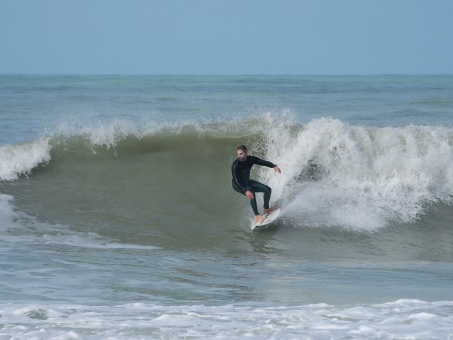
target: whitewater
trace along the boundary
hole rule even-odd
[[[453,228],[453,78],[449,76],[349,76],[337,77],[295,76],[0,76],[0,298],[0,336],[7,338],[59,339],[228,338],[384,338],[451,339],[453,326]],[[272,204],[282,208],[282,218],[268,231],[251,232],[252,213],[246,198],[232,191],[230,167],[239,144],[247,144],[252,154],[276,163],[282,170],[281,176],[264,167],[254,167],[252,177],[273,187]]]

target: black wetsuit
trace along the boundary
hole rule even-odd
[[[231,169],[232,171],[232,185],[234,190],[240,193],[245,195],[245,191],[250,191],[254,194],[254,198],[250,200],[250,203],[255,215],[259,215],[256,200],[256,192],[264,192],[264,208],[267,209],[269,208],[269,203],[272,189],[268,186],[259,182],[250,179],[250,173],[251,169],[255,164],[268,167],[273,169],[276,165],[271,162],[263,160],[257,157],[248,155],[245,161],[240,161],[238,157],[233,163]]]

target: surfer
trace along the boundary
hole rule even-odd
[[[273,168],[275,172],[282,173],[279,167],[271,162],[259,158],[255,156],[248,155],[248,148],[244,145],[240,145],[237,149],[238,158],[232,163],[232,186],[234,190],[246,196],[250,199],[250,203],[257,223],[264,221],[265,217],[261,216],[258,211],[256,200],[256,192],[260,192],[264,193],[264,216],[273,210],[269,206],[272,188],[262,183],[250,179],[250,173],[251,169],[255,164],[268,167]]]

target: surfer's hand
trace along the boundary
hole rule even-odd
[[[254,197],[253,193],[251,191],[247,190],[245,193],[245,194],[249,199],[253,199]]]
[[[275,166],[274,169],[275,172],[281,173],[281,171],[279,167],[277,166]]]

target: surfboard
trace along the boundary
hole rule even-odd
[[[267,228],[271,224],[280,216],[280,209],[277,209],[273,211],[265,216],[265,220],[263,222],[257,223],[253,222],[252,226],[252,230],[256,230],[263,229]]]

